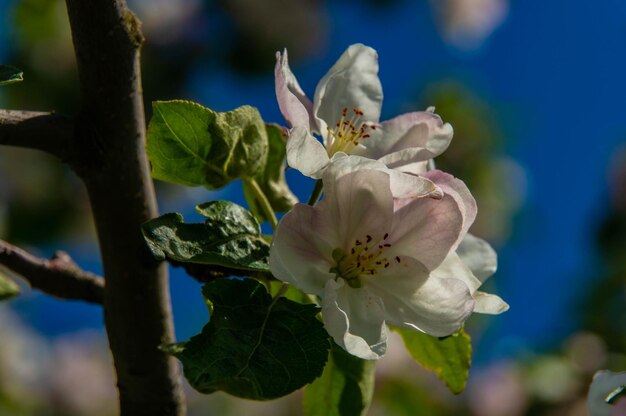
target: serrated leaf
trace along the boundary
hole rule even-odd
[[[241,206],[228,201],[213,201],[197,206],[197,211],[206,217],[205,223],[184,223],[183,215],[176,213],[166,214],[142,224],[142,231],[150,249],[155,258],[162,260],[168,259],[177,261],[221,266],[230,269],[236,269],[269,272],[268,260],[269,252],[269,245],[261,235],[259,224],[251,213]]]
[[[3,300],[11,298],[19,294],[20,292],[19,286],[11,279],[0,272],[0,300]]]
[[[0,85],[5,85],[22,81],[23,79],[23,72],[19,69],[12,66],[6,65],[0,65]]]
[[[193,337],[173,354],[182,361],[185,376],[193,388],[203,393],[210,393],[220,390],[238,397],[259,400],[267,400],[284,396],[309,383],[321,374],[327,359],[329,346],[328,335],[316,316],[319,310],[316,306],[299,304],[284,298],[272,299],[260,283],[251,279],[235,280],[219,279],[204,286],[203,293],[211,310],[211,318],[200,334]]]
[[[284,131],[280,126],[273,124],[268,124],[266,127],[269,143],[269,149],[264,169],[254,177],[255,180],[267,198],[271,206],[275,212],[285,212],[291,209],[298,200],[290,190],[285,179],[286,137]],[[252,211],[260,221],[268,220],[259,205],[253,191],[248,183],[244,181],[243,188],[245,197]]]
[[[257,109],[250,106],[243,106],[229,112],[216,112],[195,103],[186,101],[158,101],[153,103],[153,116],[149,125],[147,139],[147,151],[152,169],[152,176],[156,179],[189,186],[204,186],[210,189],[220,188],[232,181],[243,176],[255,176],[263,169],[268,150],[268,140],[265,125]]]
[[[374,390],[375,368],[376,361],[364,360],[350,354],[333,342],[328,362],[321,377],[307,387],[304,392],[304,416],[358,416],[365,413],[371,402]]]
[[[408,352],[415,361],[426,369],[435,373],[453,393],[458,394],[464,390],[468,377],[471,360],[472,349],[470,336],[462,329],[452,335],[442,339],[421,332],[398,328],[392,328],[401,335]]]

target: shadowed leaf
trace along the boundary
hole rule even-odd
[[[23,73],[20,69],[7,65],[0,65],[0,85],[5,85],[22,81],[23,79]]]
[[[259,400],[268,400],[286,395],[312,381],[321,374],[327,359],[329,346],[328,336],[321,323],[315,316],[320,310],[313,305],[302,305],[284,298],[272,299],[261,284],[251,279],[235,280],[219,279],[204,286],[203,293],[211,311],[211,318],[200,334],[193,337],[185,344],[177,344],[168,351],[181,360],[186,378],[195,389],[203,393],[210,393],[220,390],[238,397]]]
[[[221,266],[226,268],[270,272],[267,261],[269,254],[269,245],[261,236],[259,224],[251,213],[239,205],[226,201],[215,201],[196,206],[197,211],[207,218],[204,223],[184,223],[182,215],[177,213],[169,213],[144,223],[142,229],[146,241],[155,258],[162,260],[168,259],[177,261]]]

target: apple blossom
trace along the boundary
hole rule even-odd
[[[375,50],[361,44],[354,44],[347,49],[319,83],[316,89],[313,102],[309,100],[289,67],[287,51],[276,53],[275,80],[277,97],[280,109],[291,128],[287,145],[287,160],[289,165],[301,171],[304,175],[319,179],[334,154],[341,152],[379,160],[391,168],[417,173],[425,170],[426,161],[442,153],[449,145],[453,132],[452,127],[435,114],[433,107],[423,112],[414,112],[401,115],[379,124],[383,96],[381,83],[378,77],[378,58]],[[314,133],[321,136],[323,144],[314,137]]]
[[[506,308],[487,295],[484,302],[476,290],[481,282],[472,272],[472,268],[483,277],[493,268],[489,261],[482,262],[471,255],[473,262],[466,266],[455,252],[460,246],[476,213],[475,200],[461,181],[441,172],[429,172],[422,177],[370,167],[380,162],[338,155],[324,175],[325,198],[315,206],[298,204],[282,218],[276,230],[270,252],[270,268],[276,277],[320,298],[325,327],[335,341],[353,355],[366,359],[378,359],[386,350],[387,324],[421,331],[437,336],[445,336],[457,331],[479,303],[486,312],[498,313]],[[462,253],[480,251],[484,246],[471,243]],[[435,187],[428,191],[428,183],[435,183]]]

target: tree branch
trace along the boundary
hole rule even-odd
[[[62,299],[80,300],[92,303],[102,304],[104,296],[104,280],[98,276],[80,269],[65,252],[56,252],[53,258],[49,260],[38,258],[23,250],[4,241],[0,240],[0,264],[18,274],[30,283],[31,287]]]
[[[149,252],[140,230],[141,224],[159,214],[145,151],[145,120],[142,94],[139,52],[143,39],[139,22],[126,6],[125,0],[66,0],[78,67],[83,109],[76,120],[76,147],[88,160],[74,169],[84,180],[89,196],[97,229],[106,281],[104,301],[106,329],[116,369],[120,398],[121,415],[184,415],[185,411],[179,367],[174,358],[159,350],[159,345],[174,342],[174,335],[166,263],[156,263]]]
[[[51,113],[8,110],[0,110],[0,145],[6,145],[40,150],[58,157],[64,161],[69,161],[71,146],[74,139],[74,123],[70,118]]]

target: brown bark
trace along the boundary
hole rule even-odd
[[[166,265],[155,262],[148,251],[140,230],[140,224],[157,215],[157,207],[145,152],[145,119],[142,98],[139,52],[143,39],[139,22],[122,0],[66,0],[78,66],[83,110],[76,120],[76,144],[84,158],[73,166],[83,179],[87,188],[97,229],[106,281],[104,303],[106,327],[117,375],[122,415],[183,415],[185,410],[178,366],[174,359],[158,349],[158,345],[174,341]]]
[[[95,289],[93,301],[101,299],[104,307],[106,329],[116,370],[122,415],[182,415],[186,413],[178,364],[174,359],[158,349],[159,345],[174,341],[166,264],[158,263],[151,257],[140,231],[141,224],[157,215],[157,206],[145,150],[145,118],[143,105],[139,54],[143,38],[139,22],[122,0],[66,0],[78,67],[82,99],[81,112],[72,119],[48,113],[0,110],[0,144],[36,149],[55,155],[72,167],[86,185],[98,234],[106,284],[101,292]],[[63,285],[58,280],[45,281],[45,285]],[[34,266],[37,259],[29,259]]]
[[[102,304],[104,296],[104,280],[98,276],[84,271],[77,266],[65,252],[57,252],[53,258],[49,260],[39,258],[19,248],[0,240],[0,264],[23,277],[34,288],[56,297],[71,300],[81,300],[91,303]]]

